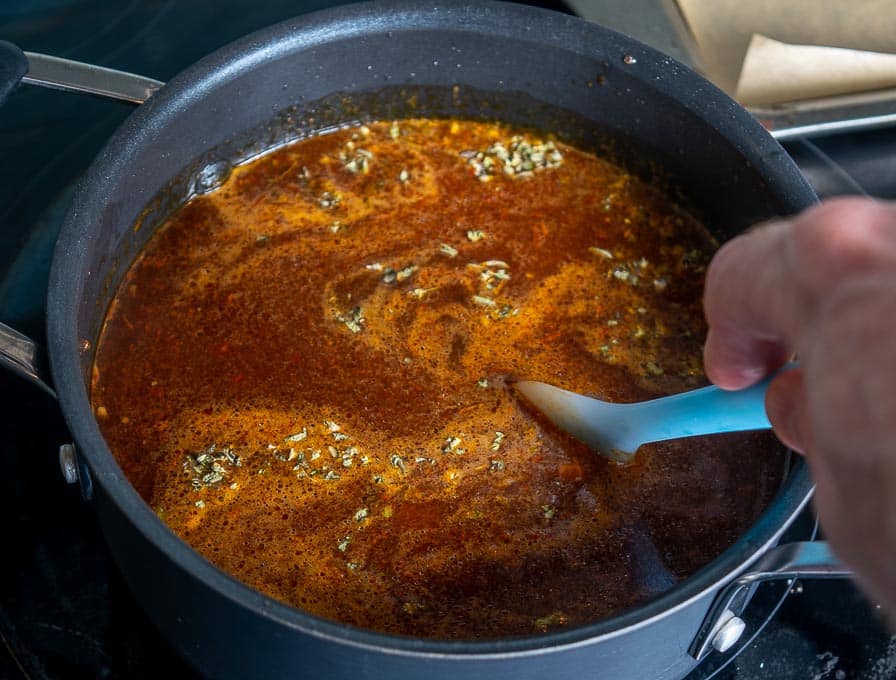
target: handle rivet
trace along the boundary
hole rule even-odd
[[[79,482],[79,473],[75,448],[72,443],[61,445],[59,449],[59,461],[63,476],[65,480],[68,484],[74,484]]]
[[[745,622],[739,617],[733,616],[721,626],[721,627],[713,638],[712,643],[713,648],[719,652],[724,652],[730,649],[739,639],[743,633],[746,627]]]

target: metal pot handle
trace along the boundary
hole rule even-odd
[[[5,41],[0,41],[0,106],[19,83],[28,69],[28,62],[24,54],[17,46]]]
[[[108,98],[141,104],[163,86],[163,82],[130,73],[36,53],[22,51],[17,45],[0,40],[0,106],[21,82],[67,91],[86,93]],[[0,365],[5,366],[43,389],[55,398],[55,392],[49,385],[48,373],[44,367],[43,355],[32,340],[0,322]]]
[[[0,41],[0,105],[20,82],[67,91],[86,93],[108,98],[141,104],[165,84],[160,81],[130,73],[32,52],[24,52],[12,43]]]
[[[752,565],[750,571],[744,573],[721,590],[715,599],[689,650],[690,655],[700,662],[714,649],[723,653],[736,643],[745,629],[745,623],[740,617],[749,601],[749,597],[754,587],[761,582],[784,579],[791,581],[802,578],[823,579],[852,577],[854,573],[839,561],[825,541],[808,541],[783,544],[770,550]]]
[[[43,356],[36,343],[24,335],[4,324],[0,323],[0,365],[4,366],[38,386],[55,398],[55,392],[51,387]]]

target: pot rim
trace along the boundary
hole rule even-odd
[[[226,599],[303,633],[399,655],[486,658],[535,655],[563,647],[573,647],[624,634],[671,614],[727,583],[770,547],[809,500],[812,488],[805,463],[798,461],[775,500],[747,533],[704,568],[669,590],[611,618],[567,630],[523,637],[480,641],[448,641],[411,638],[360,629],[311,615],[261,594],[211,564],[174,534],[139,496],[115,460],[100,433],[90,403],[81,364],[77,318],[86,276],[90,276],[86,228],[104,205],[104,177],[123,171],[133,151],[159,122],[177,115],[178,110],[244,71],[282,53],[376,32],[443,29],[544,42],[581,54],[594,55],[597,45],[620,59],[631,54],[653,88],[712,125],[750,163],[762,170],[765,179],[794,211],[815,202],[815,194],[778,144],[751,115],[711,84],[668,56],[625,36],[580,19],[541,9],[489,0],[474,4],[459,2],[423,3],[412,0],[385,0],[318,11],[262,29],[225,46],[184,70],[126,119],[85,174],[59,234],[51,268],[47,317],[48,343],[53,376],[63,413],[98,487],[156,549]]]

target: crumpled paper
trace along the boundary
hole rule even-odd
[[[807,88],[795,98],[826,96],[857,91],[851,81],[861,77],[857,72],[867,67],[876,73],[861,89],[890,87],[891,83],[881,78],[882,71],[890,69],[888,55],[869,56],[867,52],[896,53],[896,1],[886,0],[675,0],[698,48],[698,61],[708,77],[734,97],[737,93],[739,81],[749,95],[765,105],[782,101],[792,101],[797,90],[797,77],[810,79],[817,87]],[[757,77],[770,81],[790,81],[791,88],[789,92],[770,87],[782,100],[758,93],[753,84]],[[843,48],[842,51],[816,51],[820,47]],[[826,79],[818,73],[831,68],[831,76]],[[744,65],[749,68],[746,82],[741,72]],[[817,62],[819,69],[807,68]],[[760,50],[747,56],[753,47]]]
[[[771,106],[777,104],[896,87],[896,54],[875,52],[820,46],[786,44],[757,34],[752,37],[735,90],[735,97],[741,104],[751,107]]]

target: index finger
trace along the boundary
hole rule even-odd
[[[751,384],[778,367],[811,336],[810,327],[819,306],[848,281],[896,268],[896,205],[855,197],[830,200],[806,211],[794,218],[767,223],[725,244],[716,255],[708,270],[704,302],[707,319],[710,328],[704,353],[705,370],[712,381],[724,388],[737,389]]]
[[[790,354],[797,326],[804,323],[802,295],[794,287],[792,262],[789,254],[788,221],[779,221],[763,225],[726,243],[715,256],[707,273],[704,306],[709,328],[704,353],[705,370],[712,382],[726,389],[740,389],[754,383],[783,364]]]

